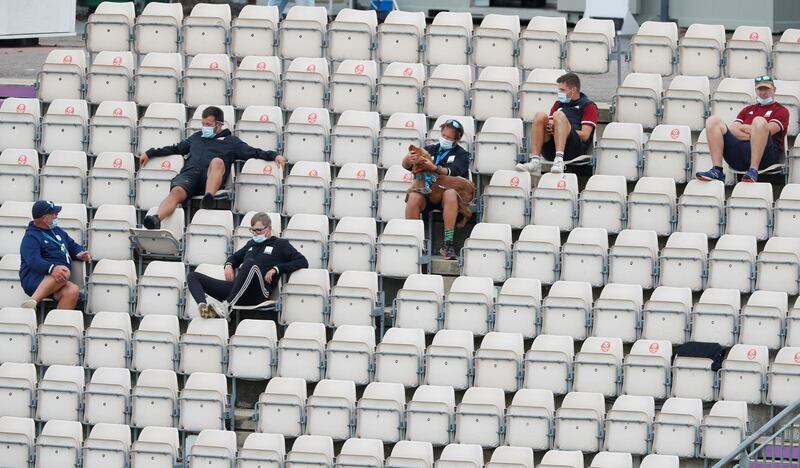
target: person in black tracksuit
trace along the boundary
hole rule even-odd
[[[149,149],[140,155],[140,168],[144,166],[151,157],[164,156],[176,154],[189,155],[178,175],[173,178],[168,196],[160,203],[156,214],[144,217],[143,226],[148,229],[158,229],[162,220],[173,213],[177,206],[193,196],[203,195],[202,208],[212,208],[214,200],[214,195],[227,178],[231,166],[234,160],[256,158],[275,162],[282,168],[286,161],[284,157],[273,151],[266,151],[252,147],[235,136],[227,129],[222,130],[224,115],[220,107],[210,106],[202,111],[202,130],[193,134],[175,145]]]
[[[240,249],[228,257],[225,266],[225,280],[219,280],[197,272],[190,273],[187,277],[187,285],[190,293],[197,303],[200,314],[203,318],[227,317],[229,305],[257,305],[271,298],[277,284],[280,274],[290,274],[297,270],[308,267],[307,259],[285,239],[272,236],[271,218],[265,213],[259,211],[251,219],[251,232],[254,237]],[[221,302],[209,304],[208,296]],[[234,273],[237,267],[239,272]]]

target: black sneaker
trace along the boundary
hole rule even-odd
[[[201,202],[201,207],[204,209],[212,209],[214,206],[214,196],[212,193],[208,192],[204,194],[204,195]]]
[[[156,215],[147,215],[143,220],[143,226],[147,229],[160,229],[161,225],[161,219]]]
[[[444,260],[453,260],[457,259],[457,255],[452,243],[447,243],[440,249],[440,253]]]

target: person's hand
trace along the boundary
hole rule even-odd
[[[83,251],[76,256],[76,258],[82,261],[87,263],[91,261],[91,257],[88,251]]]
[[[142,153],[139,158],[140,164],[140,168],[144,167],[146,165],[150,158],[149,157],[146,153]]]
[[[425,160],[424,166],[424,170],[430,172],[436,172],[438,167],[429,160]]]
[[[548,119],[546,126],[546,133],[552,135],[554,131],[553,120],[554,119]]]
[[[274,160],[278,165],[282,170],[287,162],[287,161],[285,157],[281,155],[277,155]]]
[[[233,266],[229,264],[225,266],[224,272],[225,280],[230,282],[234,280],[234,271]]]
[[[71,272],[66,266],[60,265],[56,265],[51,272],[51,276],[59,283],[65,283],[70,277]]]
[[[267,284],[271,284],[272,280],[276,276],[277,272],[274,268],[271,268],[265,275],[264,279]]]
[[[413,166],[414,165],[417,163],[418,156],[414,154],[410,153],[409,153],[406,155],[406,159],[409,164]]]

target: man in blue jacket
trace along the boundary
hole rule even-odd
[[[207,209],[213,207],[214,195],[222,186],[228,175],[231,166],[234,160],[255,158],[276,162],[282,169],[286,162],[285,158],[274,151],[264,151],[250,146],[231,133],[229,129],[223,129],[224,115],[220,107],[210,106],[202,111],[202,130],[174,145],[158,148],[152,148],[140,155],[140,167],[144,167],[150,157],[165,156],[177,154],[189,156],[179,174],[172,179],[169,195],[161,202],[155,215],[146,216],[142,222],[146,229],[158,229],[162,220],[172,214],[178,205],[191,197],[203,195],[202,207]]]
[[[20,248],[21,264],[19,274],[23,291],[32,298],[23,303],[22,307],[35,308],[39,302],[51,296],[56,297],[58,309],[75,309],[79,299],[80,290],[78,286],[70,281],[72,258],[87,262],[91,261],[90,254],[72,239],[65,231],[58,227],[58,215],[62,207],[47,201],[40,200],[34,203],[32,210],[32,218],[23,237]]]

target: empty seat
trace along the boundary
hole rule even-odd
[[[395,327],[387,330],[381,341],[376,348],[374,361],[374,380],[379,382],[392,383],[399,383],[407,387],[415,387],[421,383],[424,370],[423,363],[423,358],[425,351],[425,331],[418,328],[399,328]]]
[[[752,79],[734,78],[726,78],[721,81],[716,89],[713,93],[710,103],[710,115],[715,115],[721,118],[726,124],[732,123],[737,116],[742,107],[749,106],[755,102],[755,93]]]
[[[558,395],[567,394],[572,373],[572,366],[574,355],[573,339],[569,336],[539,335],[534,340],[529,351],[525,354],[525,377],[523,385],[525,389],[547,390]]]
[[[579,451],[555,450],[548,450],[544,455],[538,467],[549,468],[561,467],[576,468],[583,468],[583,454]]]
[[[356,395],[355,383],[353,381],[324,379],[319,381],[315,387],[314,392],[308,399],[305,407],[306,433],[311,435],[326,436],[338,441],[349,439],[352,435],[352,427],[351,422],[355,411]]]
[[[493,305],[496,293],[491,277],[479,277],[459,276],[453,283],[445,298],[444,305],[444,328],[451,330],[468,330],[477,335],[483,335],[490,331],[493,312]]]
[[[177,429],[170,427],[164,427],[150,426],[144,428],[139,434],[138,439],[132,444],[130,452],[131,464],[131,468],[140,468],[144,466],[156,468],[168,468],[176,462],[180,448],[179,436]]]
[[[283,172],[274,162],[257,159],[249,159],[245,163],[235,181],[234,187],[235,197],[234,211],[238,213],[245,213],[263,210],[270,212],[278,212],[281,194],[281,186],[283,178]]]
[[[645,21],[640,26],[636,34],[631,38],[630,51],[631,71],[638,73],[652,73],[667,76],[673,74],[673,65],[676,61],[675,54],[678,41],[678,29],[675,23],[667,22]]]
[[[774,360],[769,368],[767,376],[768,382],[767,403],[782,406],[787,406],[796,400],[797,389],[796,382],[799,375],[798,372],[800,370],[797,366],[800,361],[800,350],[796,347],[784,347],[779,350]]]
[[[361,466],[365,463],[374,464],[377,466],[382,466],[384,455],[384,446],[382,441],[374,438],[355,438],[345,441],[339,454],[336,459],[336,464],[345,467],[351,467]]]
[[[329,224],[327,216],[320,214],[310,214],[298,213],[291,217],[283,233],[283,237],[290,241],[293,247],[305,256],[309,262],[309,268],[323,268],[327,261],[328,253],[327,249],[328,245],[329,231]]]
[[[374,214],[376,188],[378,181],[378,168],[373,164],[345,163],[340,169],[331,186],[331,200],[330,215],[335,219],[343,219],[347,217],[367,217],[372,218]]]
[[[771,183],[755,183],[753,184],[737,184],[727,202],[726,213],[726,233],[731,234],[755,236],[757,240],[765,240],[769,237],[772,220],[773,193]]]
[[[516,278],[509,278],[504,283],[495,301],[495,317],[494,332],[520,333],[524,338],[532,338],[536,336],[536,329],[542,297],[541,284],[538,279]]]
[[[528,447],[521,447],[503,446],[495,449],[490,460],[487,465],[491,467],[502,466],[509,464],[517,466],[521,468],[531,468],[534,466],[532,449]]]
[[[190,321],[185,333],[180,338],[180,358],[178,372],[185,374],[191,374],[196,372],[217,373],[222,373],[227,359],[227,349],[229,336],[227,323],[225,319],[213,319],[195,318]]]
[[[690,165],[691,161],[690,151],[691,147],[691,132],[689,126],[668,125],[663,124],[656,126],[645,145],[643,156],[644,169],[642,175],[651,177],[672,178],[677,183],[685,183],[690,176],[687,169]]]
[[[224,465],[233,465],[236,459],[237,437],[234,431],[211,429],[202,429],[192,445],[188,450],[186,456],[189,468],[197,468],[210,465],[217,463]]]
[[[151,52],[146,54],[136,70],[134,81],[134,99],[138,105],[147,106],[157,103],[179,103],[183,80],[184,66],[181,54],[173,52]],[[163,28],[168,29],[169,25],[164,24]],[[215,73],[211,70],[209,74]]]
[[[592,452],[599,450],[603,423],[605,416],[605,402],[602,393],[570,392],[565,396],[560,408],[556,411],[555,420],[556,437],[553,445],[560,450],[580,450]]]
[[[695,23],[690,25],[679,42],[678,51],[678,58],[679,74],[683,75],[704,76],[711,78],[720,78],[724,51],[726,43],[726,36],[725,27],[720,24],[705,24]]]
[[[613,234],[623,230],[627,199],[626,178],[620,175],[595,175],[590,178],[581,194],[580,201],[580,209],[579,226],[586,228],[602,228]]]
[[[428,442],[437,446],[446,445],[450,440],[450,430],[454,416],[455,404],[454,392],[452,387],[428,385],[418,387],[411,400],[407,403],[406,412],[406,439],[415,441]]]
[[[0,421],[7,417],[28,418],[34,415],[37,379],[35,366],[31,363],[25,363],[3,362],[0,366],[0,386],[3,390],[3,394],[0,398]]]
[[[641,462],[640,468],[679,468],[679,457],[672,455],[665,455],[651,454],[644,457]]]
[[[426,241],[424,235],[424,225],[422,220],[391,219],[387,222],[382,233],[378,238],[376,246],[376,272],[380,275],[386,277],[407,277],[412,274],[421,272],[421,258],[426,248]]]
[[[733,34],[726,44],[724,53],[725,69],[726,76],[737,78],[748,78],[766,74],[770,66],[770,57],[773,44],[771,28],[767,27],[761,27],[741,25],[736,28]]]
[[[623,366],[624,375],[622,391],[628,395],[644,395],[660,399],[667,398],[671,367],[672,346],[669,341],[662,341],[642,339],[636,341],[633,345],[630,352],[625,358]]]
[[[473,386],[478,387],[493,387],[506,392],[515,392],[520,386],[520,380],[524,350],[523,340],[521,335],[517,333],[489,332],[484,336],[479,349],[475,351],[474,364],[474,379]]]
[[[244,467],[249,467],[254,464],[258,466],[259,463],[273,464],[280,464],[283,460],[285,456],[285,440],[282,434],[272,434],[252,433],[247,436],[242,447],[239,451],[237,457],[237,465]]]
[[[438,322],[441,313],[444,293],[443,278],[439,275],[424,275],[415,273],[407,277],[402,288],[398,290],[394,303],[393,313],[395,321],[395,326],[403,328],[419,328],[428,333],[434,333],[439,329]]]
[[[540,225],[556,226],[562,231],[571,231],[578,218],[578,180],[576,175],[567,173],[557,174],[548,172],[542,175],[537,186],[533,191],[531,199],[531,224]]]
[[[173,102],[169,103],[155,103],[148,105],[143,116],[139,120],[138,125],[137,142],[139,147],[143,150],[171,145],[183,139],[186,123],[186,107],[181,103]]]
[[[796,294],[798,290],[798,284],[792,272],[799,268],[798,263],[800,256],[800,242],[796,238],[776,237],[771,237],[766,243],[763,249],[759,254],[757,260],[757,271],[756,290],[780,291],[790,294]]]
[[[308,465],[313,465],[320,464],[324,466],[329,466],[333,465],[334,458],[333,439],[328,436],[304,435],[297,438],[292,446],[292,450],[287,455],[286,460],[289,464]]]
[[[511,402],[507,409],[505,423],[506,430],[505,437],[505,443],[514,446],[531,448],[536,450],[549,448],[553,425],[553,419],[555,411],[552,392],[548,390],[522,389],[515,393]]]
[[[674,287],[688,287],[695,291],[699,291],[703,289],[707,266],[708,248],[708,241],[705,233],[676,232],[671,234],[661,252],[659,285]]]
[[[717,238],[721,235],[725,217],[724,203],[725,197],[724,184],[718,181],[706,182],[695,180],[690,180],[678,202],[678,219],[677,230],[683,232],[691,232],[704,233],[710,238]]]
[[[185,242],[184,262],[189,265],[198,265],[202,263],[223,264],[231,250],[230,244],[233,228],[232,213],[228,211],[210,210],[201,209],[196,212],[187,228],[184,236]]]
[[[0,351],[0,362],[29,363],[34,363],[34,352],[36,347],[37,321],[35,310],[24,308],[18,308],[18,303],[13,307],[3,307],[0,311],[0,335],[6,344]],[[18,274],[19,265],[17,262],[17,268],[14,272]],[[3,291],[4,296],[7,291]]]
[[[422,48],[422,38],[426,29],[425,13],[421,11],[409,11],[391,10],[382,23],[378,25],[376,55],[377,59],[382,63],[401,62],[420,63],[420,52]]]
[[[557,97],[558,87],[556,80],[567,72],[561,69],[534,68],[527,76],[524,82],[521,84],[518,101],[520,118],[527,122],[531,122],[536,114],[539,112],[549,113]],[[565,20],[558,18],[554,18],[562,22]],[[543,43],[542,47],[547,47]]]
[[[476,444],[467,444],[451,443],[444,447],[440,456],[439,460],[436,461],[435,467],[439,468],[467,466],[481,468],[483,465],[483,451],[481,446]]]
[[[281,290],[281,312],[279,318],[280,324],[289,324],[297,322],[327,323],[329,312],[330,283],[329,274],[326,270],[314,269],[300,269],[292,274]]]
[[[784,186],[779,197],[774,203],[774,219],[773,236],[780,237],[796,237],[800,236],[800,231],[795,222],[797,218],[800,198],[800,184],[791,183]]]
[[[54,200],[59,203],[79,204],[83,202],[86,191],[87,159],[86,154],[82,151],[68,151],[56,150],[48,156],[42,169],[40,180],[40,193],[39,198],[45,200]]]
[[[543,301],[541,311],[541,334],[572,336],[576,340],[583,340],[588,334],[589,321],[592,308],[592,301],[591,284],[583,281],[572,281],[560,280],[553,284],[548,295]]]
[[[467,65],[469,61],[473,24],[471,12],[455,12],[443,11],[436,14],[432,22],[427,28],[425,35],[425,64],[430,65],[448,64]]]
[[[284,335],[279,342],[278,349],[278,364],[277,375],[281,377],[294,377],[303,378],[307,381],[312,382],[318,381],[322,378],[325,360],[324,351],[326,342],[325,325],[321,323],[312,323],[297,322],[289,324],[286,329]]]
[[[86,26],[86,47],[89,52],[114,51],[129,51],[132,43],[132,29],[134,22],[135,12],[133,2],[118,3],[110,2],[101,2],[89,17]]]
[[[738,289],[743,292],[750,292],[753,288],[755,281],[756,253],[756,238],[748,235],[741,235],[725,234],[718,240],[714,249],[710,252],[708,262],[708,279],[707,286],[711,288],[730,287]]]
[[[606,281],[605,273],[607,269],[608,245],[608,237],[605,228],[588,227],[574,228],[561,248],[561,272],[560,279],[568,281],[588,281],[592,286],[597,287],[604,285]]]
[[[101,311],[131,313],[134,300],[137,278],[135,265],[133,260],[120,260],[102,259],[94,267],[87,283],[89,299],[87,305],[87,313],[94,313]]]
[[[31,418],[24,417],[1,416],[0,421],[0,439],[5,445],[2,454],[4,462],[14,466],[27,466],[34,452],[35,434],[35,423]]]
[[[106,204],[115,205],[130,205],[133,201],[135,164],[133,154],[128,152],[102,152],[96,158],[88,176],[88,185],[87,206],[100,210],[102,205]]]
[[[193,7],[188,17],[184,18],[181,35],[183,54],[187,56],[195,56],[199,54],[224,54],[228,52],[231,11],[230,6],[226,4],[219,4],[199,3]]]
[[[302,435],[302,423],[307,396],[306,384],[304,380],[299,378],[276,377],[269,380],[264,392],[260,395],[255,407],[256,431],[281,434],[288,437],[296,437]]]
[[[129,237],[129,229],[137,226],[135,208],[130,205],[122,205],[106,204],[99,207],[89,225],[88,234],[88,249],[93,259],[103,259],[126,260],[132,258],[131,243]]]
[[[230,29],[231,55],[238,58],[250,56],[271,56],[275,54],[275,39],[280,17],[279,9],[275,6],[245,5],[237,17],[232,20]]]
[[[425,355],[425,385],[445,385],[451,388],[462,390],[470,387],[470,376],[473,370],[474,337],[471,332],[463,330],[440,330],[435,336]]]
[[[769,361],[769,354],[767,346],[746,344],[737,344],[732,347],[722,364],[719,374],[719,400],[742,401],[759,405],[764,399],[766,377]]]
[[[566,54],[566,60],[565,64],[567,69],[579,73],[607,73],[609,68],[608,63],[611,52],[616,48],[615,38],[616,30],[613,20],[587,18],[580,19],[576,24],[572,32],[568,34],[565,44]]]
[[[332,112],[339,113],[350,111],[360,111],[367,112],[372,110],[378,73],[377,65],[374,61],[366,60],[348,60],[343,61],[337,68],[330,81],[329,107]]]
[[[197,107],[208,102],[228,104],[230,92],[231,67],[229,57],[221,54],[201,53],[192,58],[184,74],[182,87],[183,103],[190,107]]]
[[[489,185],[483,188],[483,221],[490,223],[503,223],[517,229],[527,227],[530,212],[529,201],[531,190],[531,178],[529,173],[506,170],[497,170],[492,175]]]
[[[4,258],[8,257],[6,268],[13,270],[16,264],[15,276],[17,281],[20,279],[18,274],[20,261],[19,252],[19,248],[26,229],[31,220],[31,214],[32,202],[5,201],[0,207],[0,225],[4,228],[0,237],[0,248],[0,253]],[[16,307],[20,302],[12,304]]]
[[[84,349],[84,367],[91,369],[96,369],[103,367],[127,368],[132,334],[130,317],[127,313],[113,312],[98,312],[92,319],[90,326],[86,328],[83,345]]]
[[[100,367],[93,372],[90,382],[86,384],[83,406],[83,422],[91,425],[104,423],[113,424],[126,424],[131,388],[131,382],[130,371],[126,368]]]
[[[377,85],[376,110],[383,116],[391,115],[397,113],[414,113],[419,112],[422,102],[422,90],[425,79],[425,67],[421,63],[403,62],[392,62],[385,67]]]
[[[331,134],[330,141],[330,163],[335,166],[343,166],[348,163],[373,164],[377,153],[377,138],[380,131],[380,116],[377,112],[354,110],[343,110]]]
[[[44,366],[50,366],[56,364],[74,366],[81,364],[82,352],[82,342],[84,329],[83,316],[80,311],[53,309],[45,318],[43,323],[39,327],[37,335],[37,364]]]
[[[710,88],[708,76],[698,76],[680,75],[673,78],[668,87],[664,92],[663,102],[662,123],[670,125],[686,125],[693,131],[699,131],[704,129],[710,96]]]
[[[235,332],[229,339],[227,353],[228,357],[227,374],[234,378],[264,380],[272,377],[276,361],[277,332],[275,322],[271,320],[264,320],[246,319],[239,322]]]
[[[47,112],[42,118],[39,145],[40,152],[51,153],[58,150],[69,151],[84,151],[87,140],[88,109],[86,101],[70,99],[55,99],[48,108]]]
[[[759,290],[752,293],[747,302],[742,308],[740,314],[739,335],[738,342],[744,344],[763,345],[772,350],[780,348],[782,343],[781,336],[783,332],[783,324],[786,318],[788,310],[788,298],[786,292]]]
[[[98,104],[104,101],[127,101],[131,99],[133,87],[135,61],[132,53],[128,51],[121,52],[111,51],[102,51],[97,55],[89,68],[87,75],[87,88],[86,95],[87,101],[93,104]]]
[[[281,91],[281,107],[289,110],[293,110],[304,107],[321,108],[325,107],[328,100],[328,85],[329,77],[328,64],[324,58],[308,58],[300,57],[291,61],[284,74]]]
[[[603,133],[596,146],[596,156],[597,174],[622,176],[629,181],[636,181],[641,174],[643,133],[642,126],[639,122],[631,123],[612,122],[604,129]]]
[[[615,452],[626,452],[641,455],[647,454],[652,425],[655,414],[655,404],[652,396],[637,396],[624,394],[617,397],[612,407],[606,415],[604,449]]]
[[[234,72],[231,79],[231,104],[238,109],[243,109],[250,106],[276,106],[278,102],[282,69],[280,59],[274,56],[268,55],[246,55]],[[254,5],[246,5],[250,8],[260,8]]]
[[[708,357],[690,356],[676,356],[673,362],[672,371],[672,375],[671,396],[675,397],[690,398],[698,398],[704,401],[713,401],[715,398],[715,387],[717,384],[717,371],[713,370],[712,366],[714,366],[712,359]]]
[[[329,325],[333,327],[344,325],[350,325],[373,326],[375,316],[380,317],[382,310],[382,300],[380,296],[378,281],[378,276],[375,272],[367,271],[344,271],[339,278],[336,285],[332,288],[330,296],[330,306]]]
[[[630,453],[621,453],[605,451],[596,454],[592,460],[590,468],[602,468],[606,467],[611,468],[633,468],[633,460]]]
[[[618,234],[615,244],[611,248],[608,255],[608,283],[638,284],[645,289],[652,289],[657,285],[658,261],[658,239],[655,231],[643,230],[625,229]]]
[[[468,239],[465,240],[462,250],[462,264],[461,275],[466,276],[488,276],[495,282],[504,282],[509,275],[510,253],[512,241],[511,225],[505,224],[481,222],[475,225]]]
[[[404,421],[405,401],[405,393],[403,385],[399,383],[372,382],[366,387],[362,396],[358,401],[355,415],[356,437],[362,437],[367,436],[388,443],[396,443],[400,440],[402,426]],[[387,416],[391,419],[387,424],[385,420]]]
[[[445,115],[464,115],[469,105],[469,88],[472,82],[472,71],[469,65],[438,64],[425,83],[423,95],[423,112],[429,116],[434,117]]]
[[[405,211],[405,197],[408,189],[411,185],[412,181],[412,173],[403,168],[401,165],[392,165],[388,169],[379,183],[377,190],[377,202],[376,220],[383,222],[398,218],[403,219]]]
[[[164,4],[156,3],[152,5],[148,3],[144,8],[140,15],[136,17],[134,29],[135,41],[134,50],[141,55],[151,52],[178,52],[181,25],[183,20],[183,8],[176,4]]]
[[[668,235],[672,233],[674,224],[676,200],[676,179],[664,177],[643,177],[637,181],[633,191],[628,195],[627,220],[627,227],[630,229],[655,231],[656,235]]]
[[[776,79],[783,80],[796,80],[800,79],[797,70],[796,53],[798,49],[797,40],[800,35],[800,30],[791,28],[793,29],[786,29],[778,40],[773,45],[771,58],[772,64],[772,73]]]
[[[423,114],[398,112],[391,115],[381,130],[378,140],[379,149],[378,164],[381,168],[389,168],[395,165],[401,165],[404,158],[408,153],[408,145],[423,146],[428,130],[426,116]]]
[[[78,465],[81,457],[81,449],[83,442],[83,430],[81,424],[75,421],[65,421],[53,420],[45,423],[35,443],[34,454],[37,465],[41,467]]]
[[[574,372],[572,392],[583,392],[590,391],[602,393],[605,397],[615,397],[619,392],[623,353],[622,340],[618,338],[598,337],[587,337],[577,354],[573,364]]]
[[[81,50],[70,50],[58,48],[53,50],[48,53],[37,75],[36,86],[38,99],[45,103],[51,103],[59,99],[77,100],[82,98],[85,85],[85,77],[87,65],[85,52]]]
[[[715,342],[723,346],[732,346],[734,343],[733,334],[739,320],[740,302],[739,291],[734,289],[721,289],[709,288],[704,291],[692,312],[692,341]]]
[[[654,128],[658,124],[661,111],[661,100],[663,89],[662,78],[660,74],[646,73],[629,73],[625,78],[622,84],[617,88],[613,103],[614,120],[618,122],[626,122],[639,123],[645,128]]]
[[[34,202],[39,186],[39,156],[35,150],[23,150],[10,148],[3,150],[0,154],[0,169],[2,169],[0,195],[0,203],[10,200],[24,202]]]
[[[617,284],[609,283],[604,287],[594,305],[594,311],[592,323],[592,335],[596,337],[616,337],[622,339],[626,343],[631,343],[636,340],[638,323],[640,323],[640,314],[642,307],[642,287],[634,282],[630,284]]]
[[[298,213],[315,214],[326,214],[328,204],[331,178],[329,164],[325,162],[315,162],[299,161],[293,165],[289,175],[284,179],[283,188],[283,198],[282,215],[287,216],[292,216]]]
[[[692,398],[669,398],[664,403],[654,422],[652,449],[656,454],[676,455],[680,457],[694,457],[696,453],[696,444],[699,428],[702,421],[703,413],[701,400]]]
[[[342,8],[329,26],[327,42],[327,56],[334,61],[350,59],[361,60],[369,60],[375,47],[375,38],[378,21],[376,13],[370,10],[365,11],[347,8]]]
[[[689,316],[692,305],[692,292],[690,288],[680,287],[659,286],[653,292],[644,306],[642,316],[642,330],[641,335],[643,339],[668,341],[676,345],[683,344],[688,333]]]
[[[160,314],[180,316],[183,303],[183,293],[185,281],[185,266],[179,262],[152,261],[146,268],[138,283],[135,315],[142,316],[154,314]]]
[[[736,448],[746,437],[749,421],[747,403],[740,401],[718,401],[712,407],[708,415],[703,418],[700,433],[702,441],[700,448],[700,456],[715,459],[723,458]]]
[[[131,415],[130,420],[133,427],[159,426],[174,427],[178,406],[178,387],[177,376],[172,370],[152,369],[145,369],[139,374],[136,384],[131,393],[130,401]]]
[[[39,383],[37,390],[37,398],[36,419],[42,421],[58,420],[69,421],[78,421],[82,402],[85,382],[84,369],[81,367],[56,364],[48,367]]]
[[[520,21],[519,16],[513,15],[488,14],[482,19],[480,27],[474,28],[472,42],[472,61],[477,67],[499,66],[512,67],[516,65],[514,57],[517,52],[517,44],[520,34]]]
[[[326,41],[328,16],[325,7],[305,6],[294,6],[289,10],[279,26],[278,49],[278,55],[286,59],[293,59],[299,57],[323,57],[323,48]]]
[[[12,148],[36,148],[41,111],[38,99],[8,97],[0,105],[0,151]]]
[[[337,380],[349,380],[358,385],[365,385],[370,382],[373,363],[373,355],[375,351],[375,331],[372,326],[354,325],[340,325],[336,329],[326,348],[326,378]]]
[[[519,70],[512,66],[488,66],[481,71],[477,78],[472,84],[470,95],[471,114],[478,120],[485,121],[492,117],[511,118],[515,116],[514,110],[517,106],[517,97],[520,85],[520,79]]]
[[[198,432],[204,429],[219,429],[224,428],[230,412],[226,379],[223,374],[219,374],[200,372],[196,372],[188,376],[179,398],[179,416],[178,429],[187,431]]]
[[[517,156],[522,153],[524,132],[522,120],[517,118],[488,117],[475,139],[474,146],[475,155],[472,165],[472,170],[481,174],[495,174],[499,170],[514,171]]]
[[[564,44],[567,33],[566,18],[551,16],[533,16],[529,22],[525,30],[521,32],[518,44],[519,66],[524,69],[531,70],[539,68],[544,69],[557,69],[561,67],[564,54]]]

